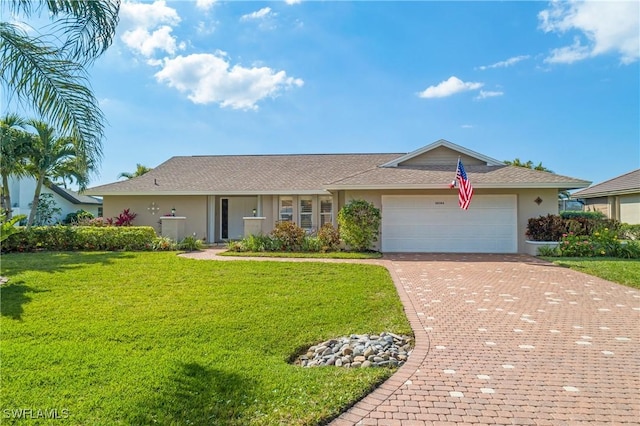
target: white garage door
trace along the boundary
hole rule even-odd
[[[446,195],[442,196],[382,196],[382,252],[450,252],[473,253],[515,253],[517,249],[517,211],[515,195],[474,195],[468,210],[459,209],[457,195]]]

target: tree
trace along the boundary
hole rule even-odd
[[[516,158],[512,161],[506,160],[505,159],[504,164],[518,167],[522,167],[535,170],[549,172],[549,173],[553,173],[553,171],[543,166],[541,162],[534,166],[534,163],[530,160],[525,163],[520,160],[519,158]]]
[[[88,182],[88,176],[95,166],[95,152],[86,151],[87,147],[76,139],[68,136],[59,137],[54,128],[42,121],[36,120],[28,120],[27,124],[35,129],[35,134],[32,134],[25,166],[25,172],[36,179],[36,186],[27,225],[29,229],[34,222],[42,186],[52,176],[60,174],[60,170],[73,170],[74,177],[78,180],[80,188],[85,187]]]
[[[139,163],[137,163],[135,172],[131,173],[125,172],[123,172],[118,175],[118,179],[123,178],[130,179],[141,176],[153,170],[153,168],[150,168]]]
[[[85,145],[85,150],[96,152],[100,158],[104,126],[104,117],[89,86],[86,68],[111,45],[117,25],[120,0],[85,1],[73,0],[17,0],[2,2],[0,7],[10,10],[2,15],[27,20],[46,13],[53,23],[45,27],[52,34],[42,34],[37,31],[27,32],[22,29],[30,26],[26,22],[20,23],[0,21],[0,53],[2,60],[0,79],[9,98],[15,96],[17,101],[34,110],[60,132]]]
[[[346,244],[350,246],[352,250],[359,251],[363,251],[368,250],[377,239],[378,234],[381,221],[381,212],[371,203],[364,200],[352,200],[342,208],[338,213],[339,232]]]
[[[0,120],[0,172],[2,179],[2,201],[1,206],[6,210],[6,220],[12,219],[12,206],[10,194],[10,189],[8,185],[8,180],[11,175],[19,177],[25,174],[24,167],[24,159],[26,154],[27,142],[28,138],[23,129],[26,124],[25,120],[15,114],[8,114]]]

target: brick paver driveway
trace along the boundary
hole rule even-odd
[[[416,347],[408,363],[380,387],[334,421],[332,425],[426,425],[443,423],[476,424],[640,424],[640,291],[549,264],[526,255],[491,255],[399,254],[386,256],[383,262],[390,270],[416,335]]]

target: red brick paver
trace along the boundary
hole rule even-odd
[[[331,425],[381,425],[492,424],[536,425],[585,424],[640,424],[640,291],[553,265],[526,255],[385,254],[386,265],[390,270],[416,336],[416,349],[406,364],[384,384],[334,421]],[[362,415],[363,406],[369,413]]]
[[[385,265],[390,271],[416,337],[416,346],[407,363],[382,385],[332,422],[333,426],[366,425],[511,424],[515,425],[640,424],[640,291],[553,265],[527,255],[395,254],[380,260],[366,262]],[[213,252],[209,251],[191,257],[211,258]]]

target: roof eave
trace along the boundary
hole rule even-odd
[[[237,190],[231,191],[134,191],[100,192],[92,193],[86,195],[103,196],[101,197],[112,196],[204,196],[241,196],[264,195],[331,195],[327,190],[299,190],[293,189],[291,190],[259,191],[250,190],[242,191]]]
[[[571,198],[577,199],[582,198],[595,198],[608,196],[627,195],[637,194],[640,193],[640,188],[633,188],[629,189],[614,191],[606,191],[583,194],[580,194],[581,191],[571,195]]]
[[[540,188],[547,189],[567,189],[584,188],[590,184],[587,182],[572,182],[570,183],[513,183],[473,184],[473,189],[536,189]],[[391,190],[414,189],[449,189],[448,184],[405,184],[401,185],[397,184],[367,185],[343,185],[337,184],[326,187],[328,191],[339,190]]]

